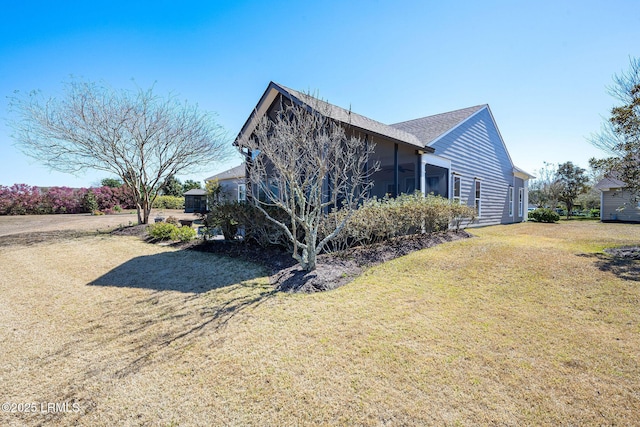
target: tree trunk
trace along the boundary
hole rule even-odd
[[[142,208],[140,204],[141,203],[136,203],[137,216],[138,220],[138,224],[144,224],[142,214]]]

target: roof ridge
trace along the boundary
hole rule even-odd
[[[412,119],[391,124],[391,126],[399,125],[415,121],[420,120],[431,118],[435,118],[439,116],[442,116],[460,112],[465,110],[480,109],[488,106],[488,104],[480,104],[478,105],[472,106],[458,109],[440,113],[435,114],[416,118]]]
[[[392,126],[355,112],[350,109],[346,109],[310,94],[298,91],[272,81],[273,84],[279,87],[298,99],[303,103],[308,104],[308,97],[327,105],[331,109],[338,109],[334,113],[332,118],[353,125],[351,126],[361,127],[372,132],[380,133],[385,136],[395,138],[414,145],[422,145],[419,140],[414,134]],[[365,128],[352,121],[353,118],[360,119],[363,121],[376,125],[382,128],[377,130],[370,127]],[[344,113],[349,119],[349,121],[341,120],[338,116],[340,112]],[[383,133],[380,132],[387,129],[387,132]]]

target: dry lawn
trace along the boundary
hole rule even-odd
[[[0,425],[147,425],[152,426],[269,425],[640,425],[640,261],[618,262],[600,252],[606,247],[640,243],[640,226],[567,221],[560,224],[524,224],[473,229],[474,238],[443,244],[372,268],[354,282],[335,291],[308,295],[273,293],[261,268],[241,261],[143,243],[135,238],[100,235],[26,246],[0,247],[0,349],[0,402],[37,403],[36,413],[0,413]],[[80,410],[61,413],[40,411],[42,402],[71,402]]]

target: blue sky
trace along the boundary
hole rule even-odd
[[[6,124],[7,99],[15,91],[42,90],[45,94],[59,95],[70,75],[105,82],[116,88],[155,87],[158,93],[172,92],[208,111],[216,112],[219,123],[234,137],[271,80],[297,90],[318,92],[323,99],[384,123],[392,123],[480,104],[489,104],[515,164],[532,173],[546,162],[558,163],[570,160],[586,168],[589,157],[605,157],[585,139],[596,130],[615,102],[605,90],[613,74],[628,68],[629,56],[640,56],[640,1],[578,1],[306,1],[76,1],[43,2],[25,0],[3,3],[0,25],[0,186],[13,184],[87,186],[97,183],[106,174],[90,172],[77,177],[49,171],[17,151]],[[239,163],[239,156],[198,173],[179,177],[199,180]]]

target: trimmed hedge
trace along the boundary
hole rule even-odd
[[[351,215],[345,226],[332,241],[326,251],[337,251],[360,245],[378,243],[395,237],[416,234],[429,233],[446,230],[452,227],[457,230],[475,219],[475,210],[471,207],[437,196],[429,195],[424,197],[419,193],[411,195],[402,195],[396,198],[372,199],[365,201],[355,212],[344,209],[335,210],[322,218],[317,239],[321,240],[333,231],[346,216]],[[244,241],[256,241],[260,246],[277,245],[289,248],[290,245],[282,229],[267,219],[263,212],[253,205],[246,203],[231,202],[215,204],[205,219],[205,225],[211,235],[211,230],[219,229],[227,240],[234,239],[239,229],[244,229]],[[288,225],[290,218],[284,211],[273,207],[263,207],[271,216]],[[305,233],[299,228],[296,234],[300,239]]]
[[[553,223],[559,221],[560,217],[556,212],[550,209],[546,208],[538,208],[528,213],[528,218],[536,222],[549,223]]]
[[[180,197],[164,195],[162,196],[158,196],[154,201],[151,208],[160,209],[171,209],[180,210],[184,209],[185,200],[184,197]]]

